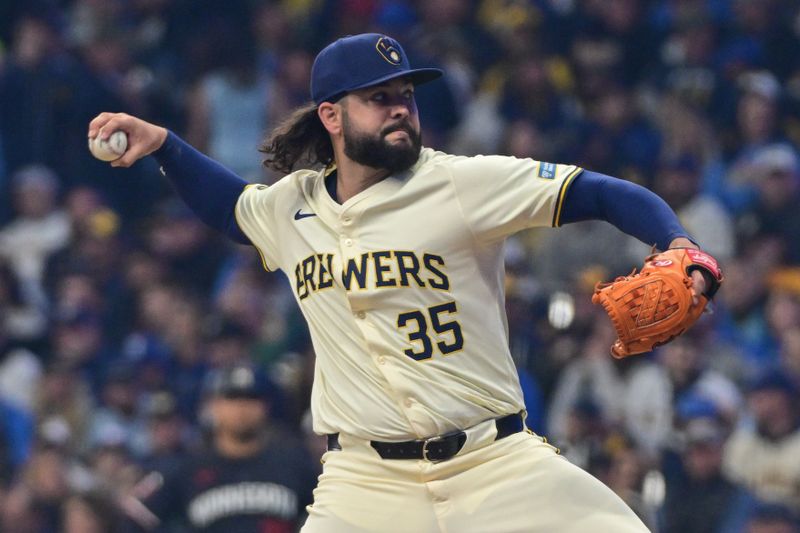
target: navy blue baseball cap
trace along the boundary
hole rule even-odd
[[[311,71],[311,96],[316,105],[326,101],[334,101],[351,91],[379,84],[395,78],[407,76],[416,86],[439,78],[443,73],[439,68],[424,68],[412,69],[401,45],[394,39],[385,35],[373,33],[367,33],[341,38],[324,48],[316,57]]]
[[[206,378],[204,393],[208,396],[221,397],[231,399],[267,399],[270,391],[268,382],[265,376],[254,367],[242,364],[238,364],[233,366],[217,369],[210,372]]]

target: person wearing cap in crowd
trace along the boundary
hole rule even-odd
[[[689,406],[682,402],[682,406],[690,416],[683,423],[683,427],[677,432],[680,438],[678,463],[674,469],[665,471],[666,490],[663,512],[662,533],[697,533],[713,531],[717,525],[725,523],[736,503],[739,490],[722,472],[723,449],[727,435],[724,422],[717,417],[717,410],[713,403],[699,397],[694,400],[698,405]]]
[[[133,513],[130,529],[151,528],[159,523],[181,525],[189,531],[239,533],[262,531],[288,533],[297,530],[304,517],[304,508],[310,501],[315,479],[314,465],[301,444],[286,436],[270,422],[271,387],[265,377],[251,366],[237,365],[210,372],[205,388],[204,418],[209,426],[209,441],[207,449],[191,454],[177,467],[168,472],[146,476],[142,483],[149,486],[150,495],[143,495],[145,512]]]
[[[247,331],[233,321],[225,320],[214,329],[209,336],[207,343],[207,360],[212,367],[221,367],[230,366],[247,362],[250,356]]]
[[[138,385],[133,367],[126,363],[115,363],[109,367],[105,373],[100,392],[100,405],[94,412],[89,424],[88,442],[92,447],[100,445],[109,440],[113,441],[120,440],[120,444],[132,451],[142,446],[135,441],[141,438],[143,427],[137,416],[136,402]]]
[[[81,375],[90,386],[94,397],[98,399],[102,398],[102,391],[106,384],[107,372],[114,366],[111,362],[114,356],[112,351],[107,345],[100,316],[94,312],[76,309],[69,309],[62,312],[57,313],[51,330],[51,341],[52,359],[62,365],[70,367]]]
[[[285,271],[309,326],[317,358],[311,405],[315,432],[328,435],[329,452],[304,532],[459,530],[477,532],[534,530],[639,532],[647,529],[618,496],[582,470],[559,457],[555,448],[526,428],[523,396],[508,344],[503,283],[503,244],[510,235],[533,226],[557,226],[586,219],[603,220],[657,248],[697,248],[666,202],[641,186],[569,165],[499,156],[459,157],[423,148],[414,87],[442,76],[440,69],[412,69],[400,43],[386,35],[370,33],[343,37],[320,51],[311,71],[311,102],[298,108],[263,144],[267,167],[291,174],[270,187],[247,183],[164,129],[126,114],[102,113],[89,123],[88,137],[106,139],[116,129],[128,133],[128,151],[110,165],[123,168],[152,153],[191,209],[205,221],[238,242],[256,246],[266,269]],[[697,297],[715,286],[695,270],[692,285]]]
[[[182,459],[190,450],[192,440],[187,421],[180,414],[174,394],[167,390],[160,390],[148,395],[144,407],[144,412],[146,427],[146,451],[141,461],[142,468],[147,471],[156,471],[162,473],[171,471],[179,465]]]
[[[724,451],[724,470],[731,480],[747,488],[755,498],[770,503],[778,503],[800,510],[800,430],[800,407],[797,403],[799,386],[779,370],[769,370],[754,379],[750,385],[747,398],[749,419],[745,419],[729,438]]]
[[[44,302],[44,290],[41,284],[45,265],[48,257],[68,245],[71,233],[71,225],[66,212],[58,207],[59,178],[52,169],[43,165],[30,165],[20,169],[11,176],[11,189],[16,217],[0,231],[0,257],[7,258],[27,292]]]
[[[771,239],[778,242],[781,248],[783,258],[786,263],[795,265],[800,264],[800,248],[797,244],[800,240],[800,211],[797,207],[800,203],[800,158],[794,147],[788,143],[774,143],[766,146],[757,151],[753,158],[753,174],[751,178],[757,195],[755,204],[744,218],[745,227],[750,228],[745,237],[757,240]]]

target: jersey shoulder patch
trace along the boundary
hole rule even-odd
[[[554,179],[556,175],[556,164],[547,162],[540,162],[538,171],[537,175],[541,178],[548,179]]]

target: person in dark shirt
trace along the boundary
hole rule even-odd
[[[724,476],[722,470],[722,458],[726,435],[721,423],[716,417],[697,417],[688,422],[684,431],[685,445],[680,457],[681,464],[679,470],[667,476],[666,494],[662,532],[667,533],[709,533],[723,530],[720,526],[733,512],[737,499],[741,496],[740,489]]]
[[[176,531],[241,533],[290,533],[299,529],[305,516],[304,507],[311,502],[311,493],[316,482],[314,465],[301,443],[279,433],[268,424],[269,403],[265,400],[267,387],[256,371],[248,366],[234,366],[213,372],[207,384],[206,414],[211,428],[210,449],[189,456],[171,471],[161,473],[163,483],[142,501],[146,509],[133,507],[133,512],[141,526],[147,524],[147,509],[161,522],[152,520],[151,528],[160,531]],[[151,474],[145,483],[156,485]]]

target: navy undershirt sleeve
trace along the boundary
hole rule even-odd
[[[565,197],[560,223],[565,224],[585,220],[605,220],[622,231],[637,238],[647,244],[655,244],[658,249],[666,250],[674,239],[680,237],[690,238],[667,203],[656,194],[643,187],[628,181],[585,170],[571,184]]]
[[[233,240],[242,244],[252,244],[249,239],[242,231],[235,220],[235,207],[239,197],[248,183],[219,163],[201,153],[170,131],[163,145],[152,154],[161,166],[162,173],[171,181],[178,193],[195,214],[206,224],[220,231]]]

